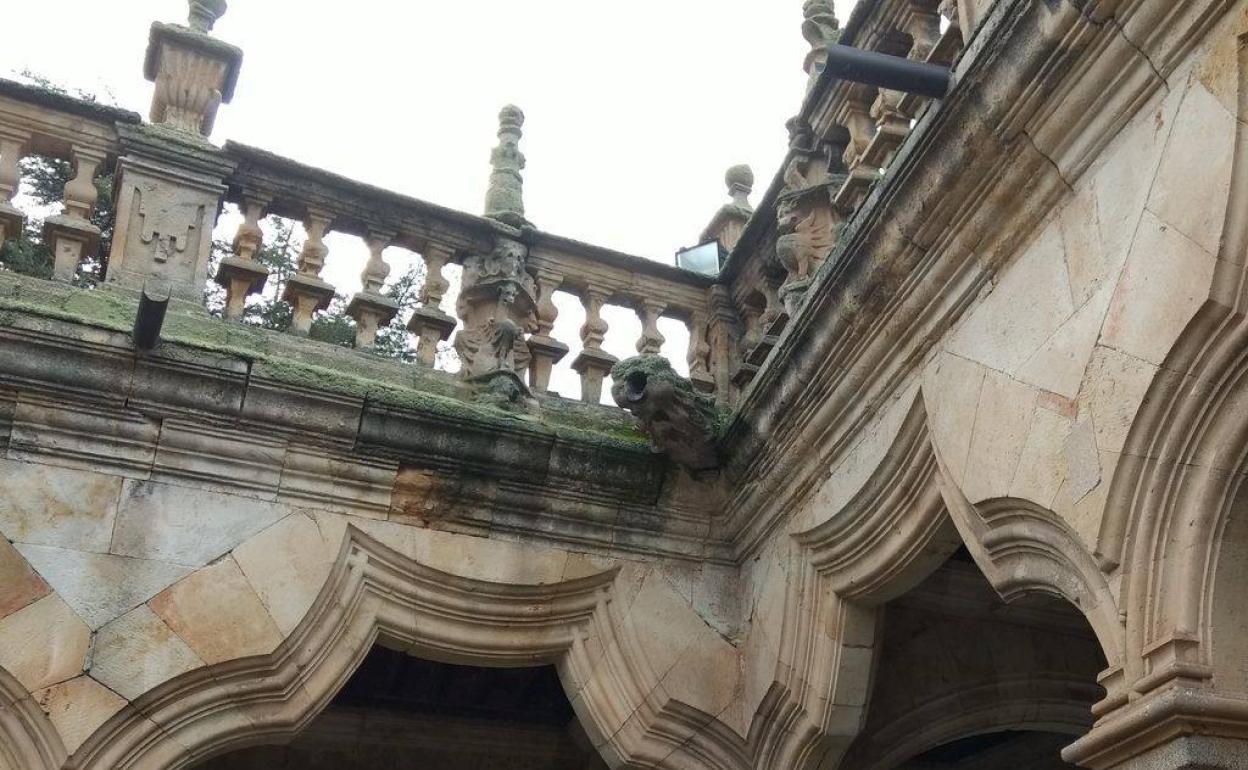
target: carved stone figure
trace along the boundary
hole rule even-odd
[[[640,420],[643,429],[650,438],[654,452],[667,453],[677,464],[691,471],[709,470],[718,466],[719,461],[714,443],[714,427],[717,413],[712,400],[696,391],[692,383],[676,373],[665,358],[655,355],[643,355],[621,361],[612,368],[612,397],[619,406],[628,410]]]

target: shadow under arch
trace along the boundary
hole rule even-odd
[[[497,667],[554,663],[580,721],[608,763],[713,770],[735,770],[744,766],[742,741],[728,728],[714,729],[716,718],[661,695],[658,680],[639,651],[635,630],[613,605],[618,567],[592,576],[546,585],[500,584],[457,576],[424,566],[349,526],[340,556],[317,599],[295,631],[271,654],[221,663],[184,674],[145,694],[98,729],[64,766],[68,770],[176,770],[240,748],[288,741],[325,708],[375,643],[441,662]]]
[[[889,450],[861,490],[842,508],[818,526],[792,536],[798,554],[797,574],[790,578],[775,677],[754,718],[749,737],[754,768],[837,768],[863,726],[868,701],[879,607],[918,586],[964,544],[982,573],[1004,599],[1035,592],[1067,600],[1090,624],[1109,666],[1100,683],[1113,686],[1121,671],[1122,631],[1110,587],[1073,531],[1055,514],[1027,501],[1008,499],[972,506],[948,476],[931,439],[923,396],[917,393]],[[1080,735],[1091,722],[1085,709],[1077,733],[1069,719],[1067,734]]]
[[[4,668],[0,667],[0,768],[15,770],[54,770],[61,767],[66,757],[66,750],[55,727],[24,686]]]

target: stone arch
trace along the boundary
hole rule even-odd
[[[1212,628],[1217,622],[1217,591],[1244,590],[1248,585],[1225,586],[1218,580],[1220,555],[1248,464],[1248,260],[1248,132],[1243,121],[1248,112],[1248,35],[1238,37],[1238,112],[1229,197],[1209,296],[1170,350],[1148,390],[1129,433],[1120,465],[1113,478],[1095,552],[1102,571],[1120,575],[1126,623],[1126,679],[1136,693],[1143,695],[1169,684],[1248,692],[1248,675],[1235,682],[1214,681]],[[1241,709],[1237,719],[1248,721],[1248,710]],[[1183,708],[1153,709],[1157,715]]]
[[[0,770],[53,770],[60,767],[64,761],[66,752],[58,732],[43,711],[18,680],[7,671],[0,667]]]
[[[711,716],[665,695],[639,646],[638,631],[616,606],[618,568],[553,584],[521,585],[495,583],[452,575],[421,564],[349,526],[340,555],[321,592],[298,627],[274,652],[197,669],[156,687],[104,724],[64,766],[68,770],[177,769],[244,747],[287,741],[323,709],[376,643],[442,662],[499,667],[554,663],[579,719],[608,763],[710,770],[735,770],[744,766],[742,740]]]
[[[862,727],[869,687],[878,607],[916,587],[964,544],[994,589],[1007,600],[1031,592],[1064,598],[1089,621],[1110,667],[1100,680],[1110,687],[1121,668],[1122,629],[1108,583],[1072,530],[1058,516],[1033,503],[1014,499],[992,500],[979,507],[970,504],[948,477],[931,437],[922,394],[916,395],[892,445],[864,487],[842,508],[813,529],[792,536],[800,552],[798,573],[789,584],[777,677],[756,714],[750,732],[754,767],[835,768]],[[1067,718],[1068,734],[1081,734],[1091,722],[1085,705],[1077,732]]]

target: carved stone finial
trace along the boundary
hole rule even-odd
[[[525,166],[525,159],[519,148],[525,114],[517,107],[510,104],[501,110],[499,116],[498,145],[491,153],[491,175],[486,197],[485,216],[518,227],[530,224],[525,217],[523,198],[523,179],[521,172]]]
[[[668,454],[674,462],[691,471],[709,470],[717,467],[719,462],[714,440],[716,410],[712,400],[696,391],[691,381],[677,374],[665,358],[655,355],[642,355],[619,362],[611,370],[613,399],[621,407],[631,412],[641,423],[642,429],[650,437],[653,451]]]
[[[206,34],[210,32],[215,24],[225,13],[227,9],[227,0],[189,0],[189,14],[188,25],[192,31]]]
[[[752,210],[748,197],[752,191],[755,180],[754,174],[749,165],[737,165],[728,169],[725,178],[726,184],[734,205],[745,210]]]
[[[807,0],[803,7],[804,21],[802,28],[803,35],[813,48],[822,47],[838,42],[840,34],[839,21],[835,15],[832,0]]]

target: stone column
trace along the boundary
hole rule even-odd
[[[431,367],[435,364],[438,344],[448,338],[457,325],[457,320],[439,308],[449,284],[441,272],[451,257],[451,251],[439,245],[428,244],[422,254],[426,267],[426,278],[419,295],[420,306],[415,309],[407,327],[418,338],[417,359],[420,364]]]
[[[94,176],[105,159],[105,155],[97,150],[75,147],[72,150],[72,162],[75,172],[64,188],[64,213],[45,219],[44,227],[45,242],[51,244],[54,256],[53,279],[60,281],[72,281],[82,259],[98,248],[101,235],[101,230],[90,221],[91,213],[99,195],[94,183]]]
[[[391,267],[384,261],[384,251],[390,244],[395,236],[394,232],[370,230],[366,240],[370,255],[361,274],[362,290],[354,295],[345,312],[358,323],[354,345],[358,350],[373,346],[379,328],[389,323],[398,312],[398,302],[380,293]]]
[[[571,365],[572,369],[581,375],[581,400],[586,403],[595,404],[600,403],[601,399],[603,381],[618,359],[602,350],[601,345],[609,328],[606,322],[601,316],[601,310],[611,295],[610,290],[590,283],[581,297],[587,318],[580,331],[583,348]]]
[[[503,108],[499,115],[498,144],[491,153],[491,172],[485,206],[485,216],[519,227],[527,224],[523,200],[523,179],[521,173],[525,166],[525,158],[519,149],[525,114],[517,107],[510,105]]]
[[[716,284],[707,291],[711,314],[707,328],[707,342],[709,346],[708,364],[710,375],[713,380],[716,400],[721,406],[730,404],[732,399],[732,380],[735,354],[740,338],[740,322],[729,289],[721,284]]]
[[[563,275],[547,269],[542,269],[537,271],[536,282],[538,304],[535,309],[536,323],[536,332],[529,337],[527,343],[530,354],[529,371],[529,385],[535,391],[541,393],[548,392],[551,373],[554,365],[564,358],[569,351],[568,346],[550,336],[558,315],[558,309],[553,300],[553,294],[562,286]]]
[[[116,217],[107,275],[107,286],[138,292],[150,277],[166,282],[173,298],[201,307],[210,264],[212,233],[227,179],[235,164],[215,148],[193,137],[183,138],[150,126],[118,126],[123,152],[118,162],[115,183]],[[255,280],[258,275],[245,264],[236,273],[241,281],[246,274]]]
[[[238,77],[242,54],[240,49],[216,39],[208,34],[215,22],[227,10],[224,0],[190,0],[189,27],[156,22],[152,25],[144,65],[144,74],[155,86],[150,113],[152,123],[161,123],[205,136],[211,133],[217,110],[221,104],[231,100]]]
[[[270,201],[267,196],[253,193],[245,193],[242,207],[244,218],[232,242],[235,256],[223,258],[220,263],[214,280],[226,288],[225,319],[240,320],[244,311],[246,297],[263,289],[269,273],[268,268],[253,259],[263,244],[263,232],[259,224]]]
[[[18,237],[23,229],[25,217],[12,203],[20,184],[20,162],[30,135],[12,129],[0,128],[0,247],[8,239]]]
[[[306,236],[299,258],[298,271],[287,279],[282,298],[293,307],[291,332],[302,335],[308,334],[315,312],[327,309],[335,294],[334,287],[319,277],[329,250],[322,240],[329,229],[332,219],[329,212],[309,207],[304,220]]]
[[[666,340],[657,327],[657,322],[666,308],[666,304],[650,300],[644,300],[637,312],[642,324],[642,332],[635,346],[640,355],[659,355],[662,345]]]

